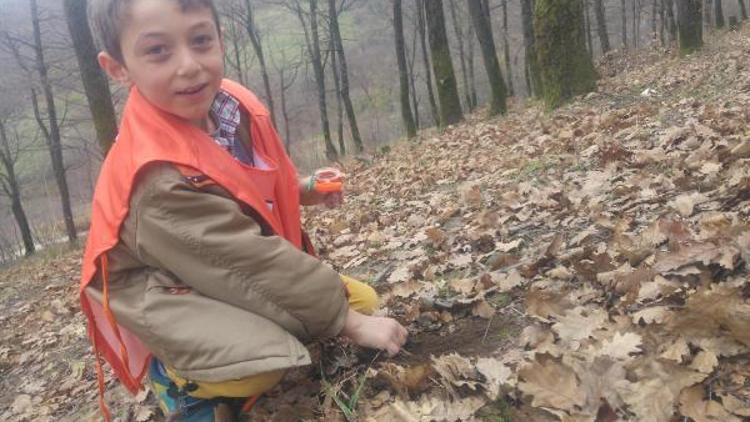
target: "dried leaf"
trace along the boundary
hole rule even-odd
[[[524,393],[533,397],[532,406],[539,407],[548,407],[563,410],[571,410],[576,406],[582,406],[585,402],[584,392],[579,384],[574,371],[548,355],[537,355],[535,360],[526,364],[519,369],[518,374],[521,380],[518,385],[519,389]]]

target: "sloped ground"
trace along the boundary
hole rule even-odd
[[[417,142],[403,142],[368,162],[349,163],[348,202],[341,210],[310,212],[307,219],[322,255],[340,271],[371,281],[383,297],[383,312],[397,318],[410,328],[411,340],[400,357],[389,359],[332,342],[313,347],[320,364],[290,374],[285,384],[259,401],[253,419],[392,420],[554,420],[579,421],[650,420],[741,420],[750,416],[750,288],[747,265],[750,254],[750,75],[750,30],[716,36],[700,53],[683,59],[657,51],[605,59],[599,91],[550,114],[535,106],[515,106],[508,116],[487,122],[477,118],[439,135],[424,134]],[[1,274],[0,417],[4,420],[83,420],[96,417],[96,392],[82,317],[76,312],[77,252],[49,261],[33,260]],[[109,388],[115,411],[123,420],[156,420],[151,397],[127,398],[120,388]]]

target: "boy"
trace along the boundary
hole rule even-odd
[[[255,397],[277,384],[287,369],[310,364],[309,354],[300,342],[341,335],[359,345],[397,353],[406,340],[407,331],[393,319],[368,316],[378,300],[373,290],[362,283],[339,275],[314,258],[300,226],[299,204],[340,203],[340,195],[319,193],[307,188],[309,180],[298,180],[296,170],[283,149],[264,106],[245,88],[223,78],[223,48],[218,16],[212,0],[92,0],[89,18],[103,48],[97,59],[109,77],[131,88],[117,140],[103,164],[93,201],[91,227],[84,257],[80,296],[97,359],[100,392],[104,383],[98,356],[106,358],[125,387],[136,393],[147,370],[164,412],[180,420],[229,420],[248,397]]]

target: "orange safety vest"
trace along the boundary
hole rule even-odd
[[[218,145],[203,131],[149,103],[134,87],[131,91],[123,115],[118,138],[103,163],[93,198],[90,229],[84,255],[79,294],[82,309],[88,320],[88,331],[95,351],[100,392],[104,386],[100,357],[104,357],[112,367],[116,375],[129,391],[134,394],[139,390],[149,362],[150,353],[136,336],[118,324],[108,305],[109,291],[107,272],[107,252],[118,243],[120,228],[129,211],[130,198],[138,172],[148,164],[155,162],[171,162],[184,174],[204,174],[226,190],[235,198],[251,207],[261,219],[260,223],[302,249],[303,239],[300,220],[298,178],[296,169],[287,155],[271,122],[268,111],[250,91],[235,82],[224,80],[221,87],[238,100],[249,114],[251,137],[254,149],[269,163],[271,169],[257,169],[243,164]],[[97,272],[101,273],[103,304],[89,298],[85,290]],[[265,204],[268,199],[273,202],[272,210]],[[102,397],[100,403],[107,414]]]

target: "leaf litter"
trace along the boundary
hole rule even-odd
[[[654,49],[634,55],[608,55],[600,65],[599,90],[552,113],[513,101],[508,116],[488,121],[474,117],[441,133],[423,133],[416,142],[403,142],[372,160],[345,162],[350,192],[342,210],[309,210],[305,217],[322,257],[340,271],[371,282],[382,297],[381,314],[398,318],[412,335],[402,354],[391,360],[332,340],[311,347],[317,366],[291,371],[286,380],[256,404],[257,420],[345,420],[338,403],[356,395],[356,409],[345,417],[368,421],[483,420],[486,415],[501,414],[516,420],[606,421],[615,420],[669,421],[682,416],[696,421],[750,418],[750,284],[747,277],[750,241],[750,74],[743,63],[750,52],[748,27],[714,36],[702,51],[683,59]],[[2,272],[0,363],[3,391],[0,410],[3,420],[78,420],[97,419],[95,376],[75,293],[79,251],[50,262],[31,264]],[[110,401],[121,420],[160,420],[151,394],[129,399],[108,375]],[[621,72],[623,59],[639,63]]]

